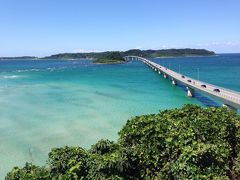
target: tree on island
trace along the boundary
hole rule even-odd
[[[162,111],[157,114],[153,114],[134,117],[127,122],[119,133],[119,138],[117,142],[106,140],[101,140],[94,145],[88,150],[78,147],[69,147],[55,148],[49,153],[48,164],[44,168],[27,163],[24,168],[15,167],[7,175],[6,180],[17,179],[240,179],[240,116],[235,113],[224,108],[203,108],[193,105],[187,105],[182,108]]]
[[[116,52],[118,51],[114,52],[110,52],[104,53],[100,55],[99,56],[95,61],[94,59],[94,63],[118,63],[123,62],[125,61],[123,57],[120,52]]]

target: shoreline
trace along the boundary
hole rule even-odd
[[[127,61],[119,62],[94,62],[93,60],[93,64],[122,64],[127,63]]]

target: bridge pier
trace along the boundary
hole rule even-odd
[[[190,97],[194,97],[194,90],[188,87],[187,88],[187,96]]]
[[[225,103],[224,102],[223,107],[225,107],[230,110],[237,111],[237,108],[234,107]]]
[[[176,81],[172,78],[172,85],[176,85]]]
[[[165,74],[164,73],[164,78],[167,79],[167,75]]]
[[[159,69],[158,74],[161,74],[161,71]]]

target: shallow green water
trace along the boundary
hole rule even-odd
[[[126,64],[112,65],[94,65],[87,61],[81,60],[77,61],[0,61],[0,140],[1,144],[0,149],[0,177],[3,177],[14,165],[22,165],[27,161],[32,161],[37,164],[44,164],[47,158],[47,154],[52,148],[66,145],[70,146],[77,145],[88,148],[98,140],[102,138],[107,138],[115,141],[118,137],[117,133],[128,119],[136,115],[154,113],[167,108],[180,107],[184,104],[189,103],[199,104],[203,105],[199,100],[188,98],[182,88],[178,87],[172,86],[170,82],[152,71],[145,65],[139,62],[130,62]],[[184,63],[188,61],[194,64],[195,58],[186,58],[178,59],[178,58],[171,61],[173,68],[178,66],[179,62]],[[240,60],[237,68],[240,68]],[[161,59],[155,61],[166,61]],[[204,64],[200,66],[204,69]],[[182,71],[186,70],[182,67]],[[215,83],[219,83],[217,79]]]

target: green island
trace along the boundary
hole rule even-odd
[[[137,179],[164,179],[185,179],[240,179],[240,117],[237,113],[222,107],[218,108],[214,107],[204,108],[194,105],[186,105],[181,108],[161,111],[157,114],[153,114],[138,116],[128,120],[119,133],[119,138],[116,142],[108,140],[100,140],[89,149],[85,149],[81,147],[67,147],[53,148],[48,155],[47,165],[43,166],[38,166],[31,163],[26,163],[25,167],[15,167],[6,175],[6,180],[25,179],[39,179],[43,180],[58,179]]]
[[[203,49],[191,49],[187,48],[185,49],[173,49],[153,50],[145,50],[133,49],[126,51],[110,51],[102,52],[82,53],[65,53],[53,55],[42,58],[40,59],[81,59],[86,58],[93,59],[94,64],[95,63],[105,63],[103,64],[112,63],[121,63],[125,62],[123,58],[125,56],[139,56],[147,58],[166,57],[175,57],[196,56],[208,56],[215,55],[214,51],[210,51]]]
[[[124,63],[125,61],[123,57],[120,52],[111,52],[103,54],[102,54],[98,57],[95,59],[94,59],[93,63],[103,64],[116,63]]]
[[[151,50],[147,50],[133,49],[126,51],[109,51],[101,52],[79,53],[62,53],[44,57],[41,58],[33,56],[10,57],[0,57],[0,60],[10,59],[11,60],[17,60],[22,59],[31,60],[35,59],[40,60],[66,60],[87,59],[92,59],[93,63],[102,64],[107,64],[122,63],[126,62],[123,57],[126,56],[138,56],[147,58],[168,57],[177,57],[198,56],[211,56],[216,54],[212,51],[207,50],[203,49],[193,49],[187,48],[185,49],[173,49]]]

